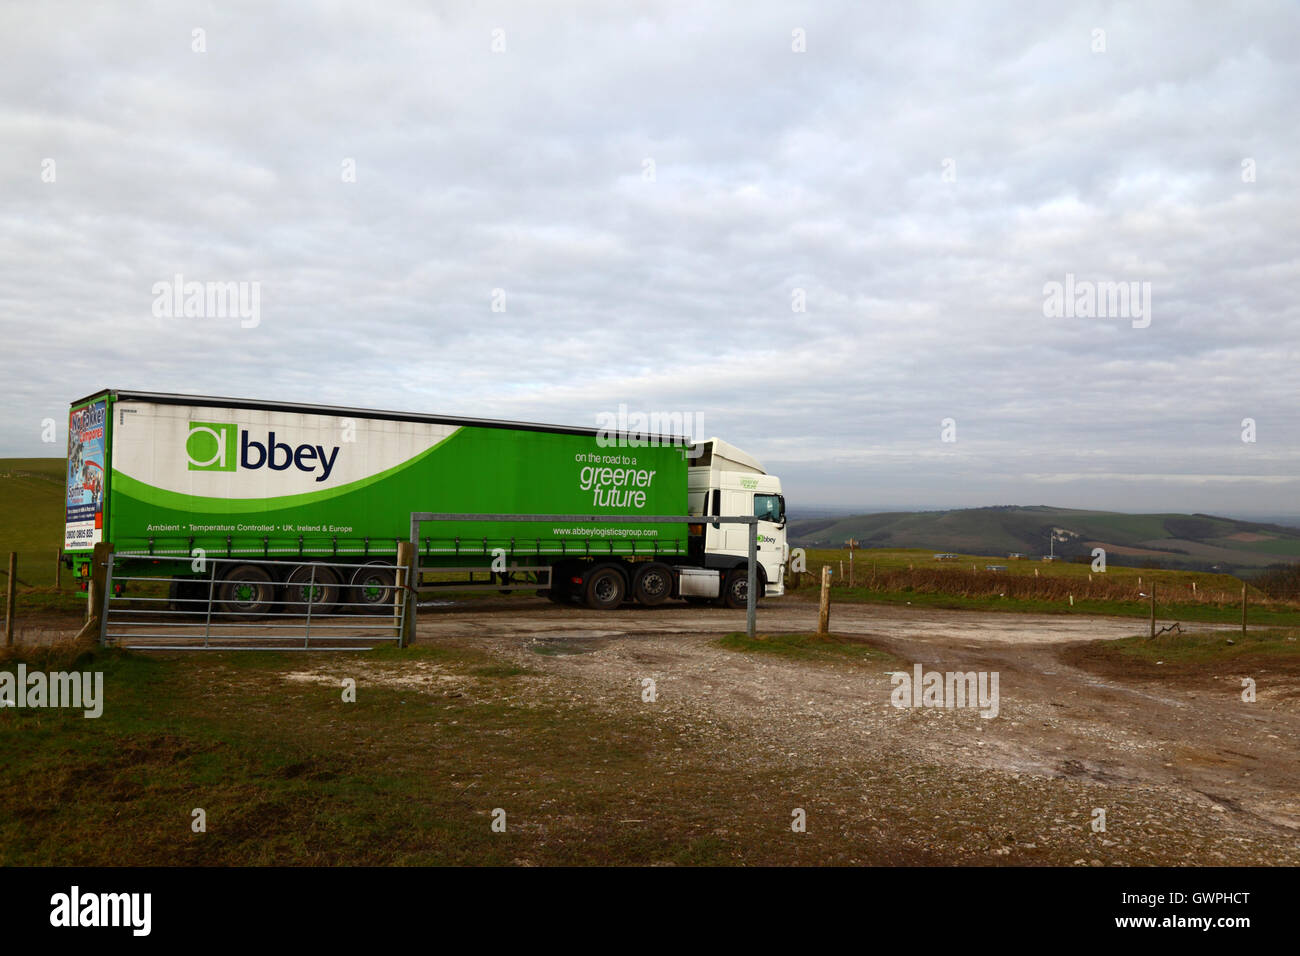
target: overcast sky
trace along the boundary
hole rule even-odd
[[[7,3],[0,7],[0,455],[62,455],[68,401],[103,387],[242,396],[595,426],[601,411],[687,412],[782,475],[791,508],[1049,504],[1137,511],[1300,512],[1300,108],[1300,8],[1294,3],[1079,4],[653,3]],[[257,317],[158,316],[155,287],[183,281],[259,283]],[[1045,315],[1047,283],[1149,282],[1148,317]],[[60,421],[55,445],[40,441],[45,417]],[[1243,418],[1254,419],[1257,441],[1243,442]]]

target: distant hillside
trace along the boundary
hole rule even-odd
[[[854,537],[862,547],[893,548],[924,548],[961,553],[1047,555],[1051,536],[1055,534],[1055,553],[1067,559],[1089,555],[1094,547],[1105,547],[1110,563],[1140,565],[1151,562],[1173,567],[1208,569],[1216,565],[1225,570],[1259,568],[1276,563],[1300,560],[1300,529],[1274,524],[1243,521],[1200,514],[1130,514],[1033,506],[1008,506],[947,511],[886,513],[791,521],[788,528],[792,543],[801,546],[837,547]]]
[[[66,464],[63,458],[0,459],[0,561],[7,561],[8,551],[52,553],[61,548],[64,519],[65,493],[63,474]]]

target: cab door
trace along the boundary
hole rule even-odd
[[[757,525],[758,541],[757,557],[764,570],[769,589],[778,586],[783,592],[783,580],[785,553],[785,503],[782,495],[774,493],[757,493],[753,495],[753,515],[760,519]]]

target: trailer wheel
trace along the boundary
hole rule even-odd
[[[232,568],[217,587],[218,610],[223,614],[249,620],[259,619],[271,613],[274,606],[275,586],[269,574],[257,565],[242,565]]]
[[[642,565],[638,568],[633,579],[633,595],[640,604],[647,606],[656,606],[663,603],[671,596],[673,587],[673,576],[671,568],[661,562],[651,562]]]
[[[309,605],[313,614],[327,614],[335,612],[339,601],[340,579],[334,570],[322,564],[306,564],[295,567],[286,580],[286,612],[294,614],[307,614]]]
[[[720,601],[727,607],[734,609],[742,609],[747,607],[748,589],[748,576],[746,566],[733,568],[726,576]],[[762,572],[756,568],[756,574],[758,590],[757,598],[761,598],[764,586]]]
[[[369,614],[378,608],[391,609],[394,602],[395,580],[393,570],[381,561],[370,563],[356,569],[351,577],[347,597],[348,603],[362,606],[353,607],[349,610],[362,614]]]
[[[609,610],[621,606],[626,594],[626,581],[619,568],[610,564],[598,566],[588,574],[584,587],[585,601],[588,607],[600,610]]]

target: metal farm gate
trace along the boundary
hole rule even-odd
[[[385,642],[401,645],[410,601],[403,600],[406,570],[392,558],[358,564],[329,561],[295,563],[230,557],[205,557],[200,560],[207,577],[162,577],[132,573],[123,565],[149,555],[110,552],[104,563],[104,600],[100,623],[100,644],[140,650],[367,650]],[[241,582],[223,579],[232,566],[251,566],[262,571]]]

